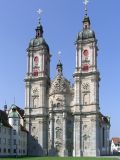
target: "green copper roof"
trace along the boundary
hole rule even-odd
[[[11,109],[17,109],[17,108],[15,104],[12,104],[11,107]]]
[[[82,40],[91,38],[95,38],[95,34],[94,31],[93,31],[89,29],[85,30],[84,30],[78,33],[77,41],[78,40]]]
[[[8,117],[11,118],[19,118],[19,114],[15,111],[11,111],[13,112],[9,113]]]
[[[43,47],[47,49],[48,50],[49,50],[49,46],[48,45],[43,37],[43,28],[41,24],[40,25],[40,21],[36,29],[36,37],[31,40],[29,44],[29,48],[31,48],[36,47],[34,48],[42,46]]]
[[[30,47],[37,47],[41,46],[41,45],[45,47],[49,50],[49,49],[48,45],[43,37],[37,37],[39,38],[35,38],[30,41],[29,46]]]
[[[95,32],[94,31],[90,29],[90,19],[86,14],[83,20],[83,30],[82,31],[78,33],[77,40],[77,41],[81,40],[85,40],[93,38],[95,38]]]
[[[19,117],[19,115],[17,111],[17,106],[14,104],[12,104],[11,107],[12,111],[9,113],[8,117],[14,118],[12,117],[17,118]]]

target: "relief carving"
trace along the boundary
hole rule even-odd
[[[59,152],[61,149],[62,148],[62,144],[61,143],[57,141],[56,144],[56,150]]]
[[[90,147],[90,136],[88,134],[84,134],[83,137],[83,148],[86,149]]]
[[[56,127],[56,137],[57,139],[61,139],[62,141],[62,129],[58,127]]]
[[[89,91],[90,90],[90,86],[89,83],[84,83],[83,82],[82,87],[84,91]]]
[[[63,77],[59,75],[58,75],[54,81],[53,82],[50,89],[50,94],[54,94],[64,92],[69,92],[70,90],[69,82]]]
[[[36,135],[38,135],[38,128],[34,126],[32,128],[32,134],[34,137],[35,139]]]
[[[33,88],[32,91],[32,96],[35,97],[39,96],[39,93],[38,88]]]
[[[78,127],[80,126],[80,119],[75,119],[75,126]]]
[[[59,97],[58,98],[57,96],[56,101],[63,101],[63,99]]]
[[[96,120],[97,119],[92,117],[91,120],[91,122],[95,122]]]
[[[47,120],[41,119],[43,120],[39,120],[39,124],[47,124]]]
[[[56,122],[59,126],[61,124],[61,120],[59,119],[57,119]]]

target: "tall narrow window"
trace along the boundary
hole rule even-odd
[[[11,143],[11,139],[8,139],[8,145],[12,144]]]
[[[16,139],[14,139],[13,142],[14,145],[16,145]]]
[[[16,149],[14,149],[13,152],[16,153]]]
[[[6,144],[6,138],[3,139],[3,144]]]
[[[6,148],[5,147],[3,151],[4,151],[5,154],[6,152]]]
[[[105,146],[105,129],[103,127],[102,132],[102,144],[104,148]]]
[[[13,135],[16,135],[16,130],[13,130]]]
[[[10,151],[12,150],[8,149],[8,153],[10,153]]]

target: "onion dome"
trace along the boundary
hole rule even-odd
[[[19,118],[19,115],[17,111],[17,107],[14,103],[11,107],[12,111],[9,113],[8,117],[11,118]]]
[[[47,48],[45,49],[49,50],[49,46],[48,45],[43,37],[43,28],[40,22],[39,21],[37,28],[35,29],[36,31],[36,37],[31,40],[29,44],[29,48],[31,48],[36,47],[34,48],[38,47],[41,47],[42,45],[42,48]]]
[[[83,40],[88,39],[95,38],[95,32],[94,31],[90,29],[90,20],[88,16],[86,14],[83,20],[83,30],[82,31],[78,33],[77,40],[78,41],[79,40]]]
[[[55,94],[66,94],[70,92],[70,83],[67,79],[63,77],[62,70],[62,63],[60,61],[60,59],[57,65],[57,75],[53,81],[52,82],[51,87],[49,93],[50,95]]]

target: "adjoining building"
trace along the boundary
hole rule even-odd
[[[118,137],[113,137],[111,141],[111,154],[116,155],[120,155],[120,138]]]
[[[4,111],[0,110],[0,157],[9,156],[22,156],[27,155],[27,131],[24,126],[24,119],[23,114],[24,116],[24,111],[25,110],[21,109],[15,105],[12,105],[9,110],[7,110],[7,106],[5,104],[5,109]]]

